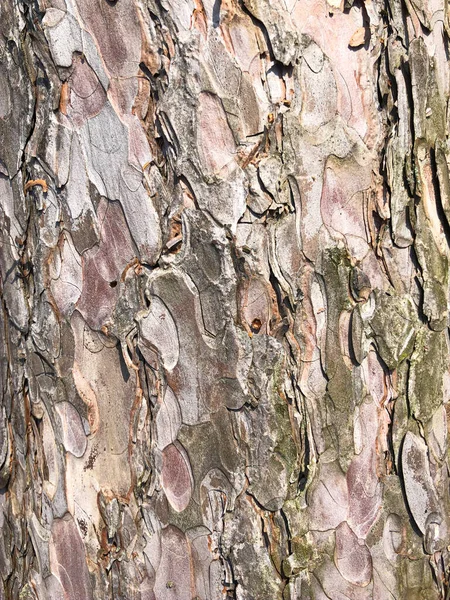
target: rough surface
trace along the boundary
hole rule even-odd
[[[448,349],[449,247],[450,232],[448,6],[443,0],[110,0],[0,0],[0,528],[0,599],[11,600],[344,600],[429,600],[449,598],[449,501],[447,419],[450,396]]]

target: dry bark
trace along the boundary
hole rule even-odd
[[[349,0],[0,0],[0,288],[1,298],[0,525],[0,598],[28,600],[217,600],[434,599],[447,597],[449,495],[446,410],[449,405],[448,318],[450,199],[448,128],[448,5],[438,0]]]

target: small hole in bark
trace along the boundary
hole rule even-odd
[[[254,333],[258,333],[260,331],[262,324],[260,320],[260,319],[257,318],[253,320],[250,327],[252,332]]]
[[[114,280],[109,283],[109,284],[111,288],[115,288],[117,286],[117,282],[118,281]]]

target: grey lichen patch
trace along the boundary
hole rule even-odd
[[[254,437],[250,436],[248,442],[250,454],[247,471],[250,484],[249,491],[267,509],[272,511],[280,509],[286,499],[295,497],[299,468],[297,450],[292,436],[288,433],[291,427],[287,399],[282,389],[282,377],[286,358],[279,344],[269,336],[253,337],[255,375],[258,379],[257,384],[261,393],[257,407],[248,415]],[[262,437],[263,429],[270,433]],[[266,372],[260,373],[264,367]],[[265,361],[270,357],[269,363]]]
[[[438,497],[430,471],[426,444],[422,439],[408,431],[403,441],[402,458],[402,466],[404,478],[406,495],[409,507],[416,523],[422,534],[426,534],[430,525],[434,524],[439,526],[443,519],[439,516],[440,510]],[[436,518],[430,520],[431,515],[436,513]],[[435,521],[440,518],[439,523]]]
[[[446,142],[440,139],[436,141],[434,152],[436,167],[436,171],[439,184],[440,200],[447,224],[450,226],[450,178],[446,155]]]
[[[423,326],[418,332],[412,354],[408,384],[408,397],[412,415],[418,420],[424,423],[432,417],[434,412],[442,403],[444,388],[443,378],[448,366],[448,350],[445,332],[434,332]]]
[[[433,329],[437,331],[442,331],[445,327],[448,313],[447,296],[445,290],[448,283],[448,257],[440,252],[434,240],[429,232],[426,232],[425,226],[420,224],[417,230],[419,236],[415,244],[420,264],[423,270],[423,288],[424,292],[423,311]]]
[[[169,505],[168,518],[171,523],[184,532],[188,531],[190,529],[203,525],[203,520],[201,506],[194,500],[192,498],[188,506],[183,511],[179,512],[175,511]]]
[[[440,92],[437,80],[438,75],[434,58],[429,56],[423,38],[418,38],[411,43],[409,58],[411,73],[414,108],[414,123],[416,139],[424,138],[432,145],[436,139],[442,138],[445,130],[446,112],[445,102]]]
[[[389,369],[394,369],[413,352],[415,336],[419,324],[412,301],[408,296],[400,296],[393,289],[388,293],[380,291],[375,291],[375,310],[370,322],[371,333],[381,357]]]
[[[293,64],[299,52],[299,35],[298,31],[292,22],[290,15],[281,2],[270,2],[266,0],[245,0],[245,7],[259,20],[264,24],[268,34],[275,59],[285,65]]]
[[[429,322],[431,328],[437,331],[443,330],[446,325],[448,310],[447,290],[448,282],[448,264],[449,250],[441,215],[441,201],[439,197],[434,160],[432,156],[432,150],[421,140],[417,145],[417,175],[421,200],[416,209],[416,220],[415,227],[416,233],[415,248],[422,273],[424,295],[423,300],[423,311]]]
[[[393,239],[396,245],[400,247],[407,247],[413,243],[413,234],[411,227],[409,215],[412,208],[412,199],[405,184],[406,163],[407,159],[405,155],[407,148],[404,140],[397,138],[393,138],[388,145],[387,154],[387,171],[390,190],[390,203],[391,223],[393,234]],[[406,114],[401,116],[406,120],[408,115]]]

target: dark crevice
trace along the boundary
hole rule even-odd
[[[119,342],[116,347],[118,352],[119,358],[119,362],[122,376],[125,382],[128,382],[130,375],[123,356],[121,346]]]
[[[213,7],[212,16],[213,27],[215,28],[219,27],[220,23],[220,14],[221,4],[222,0],[215,0],[214,3]]]
[[[298,484],[298,490],[300,493],[304,492],[308,481],[309,473],[309,466],[311,457],[310,454],[310,447],[309,438],[307,433],[307,429],[305,426],[304,431],[304,453],[302,463],[303,461],[303,470],[299,473]]]
[[[442,200],[437,171],[436,157],[434,148],[430,147],[430,160],[432,172],[432,182],[436,204],[436,208],[437,212],[444,234],[446,238],[447,244],[450,249],[450,227],[443,207]]]

